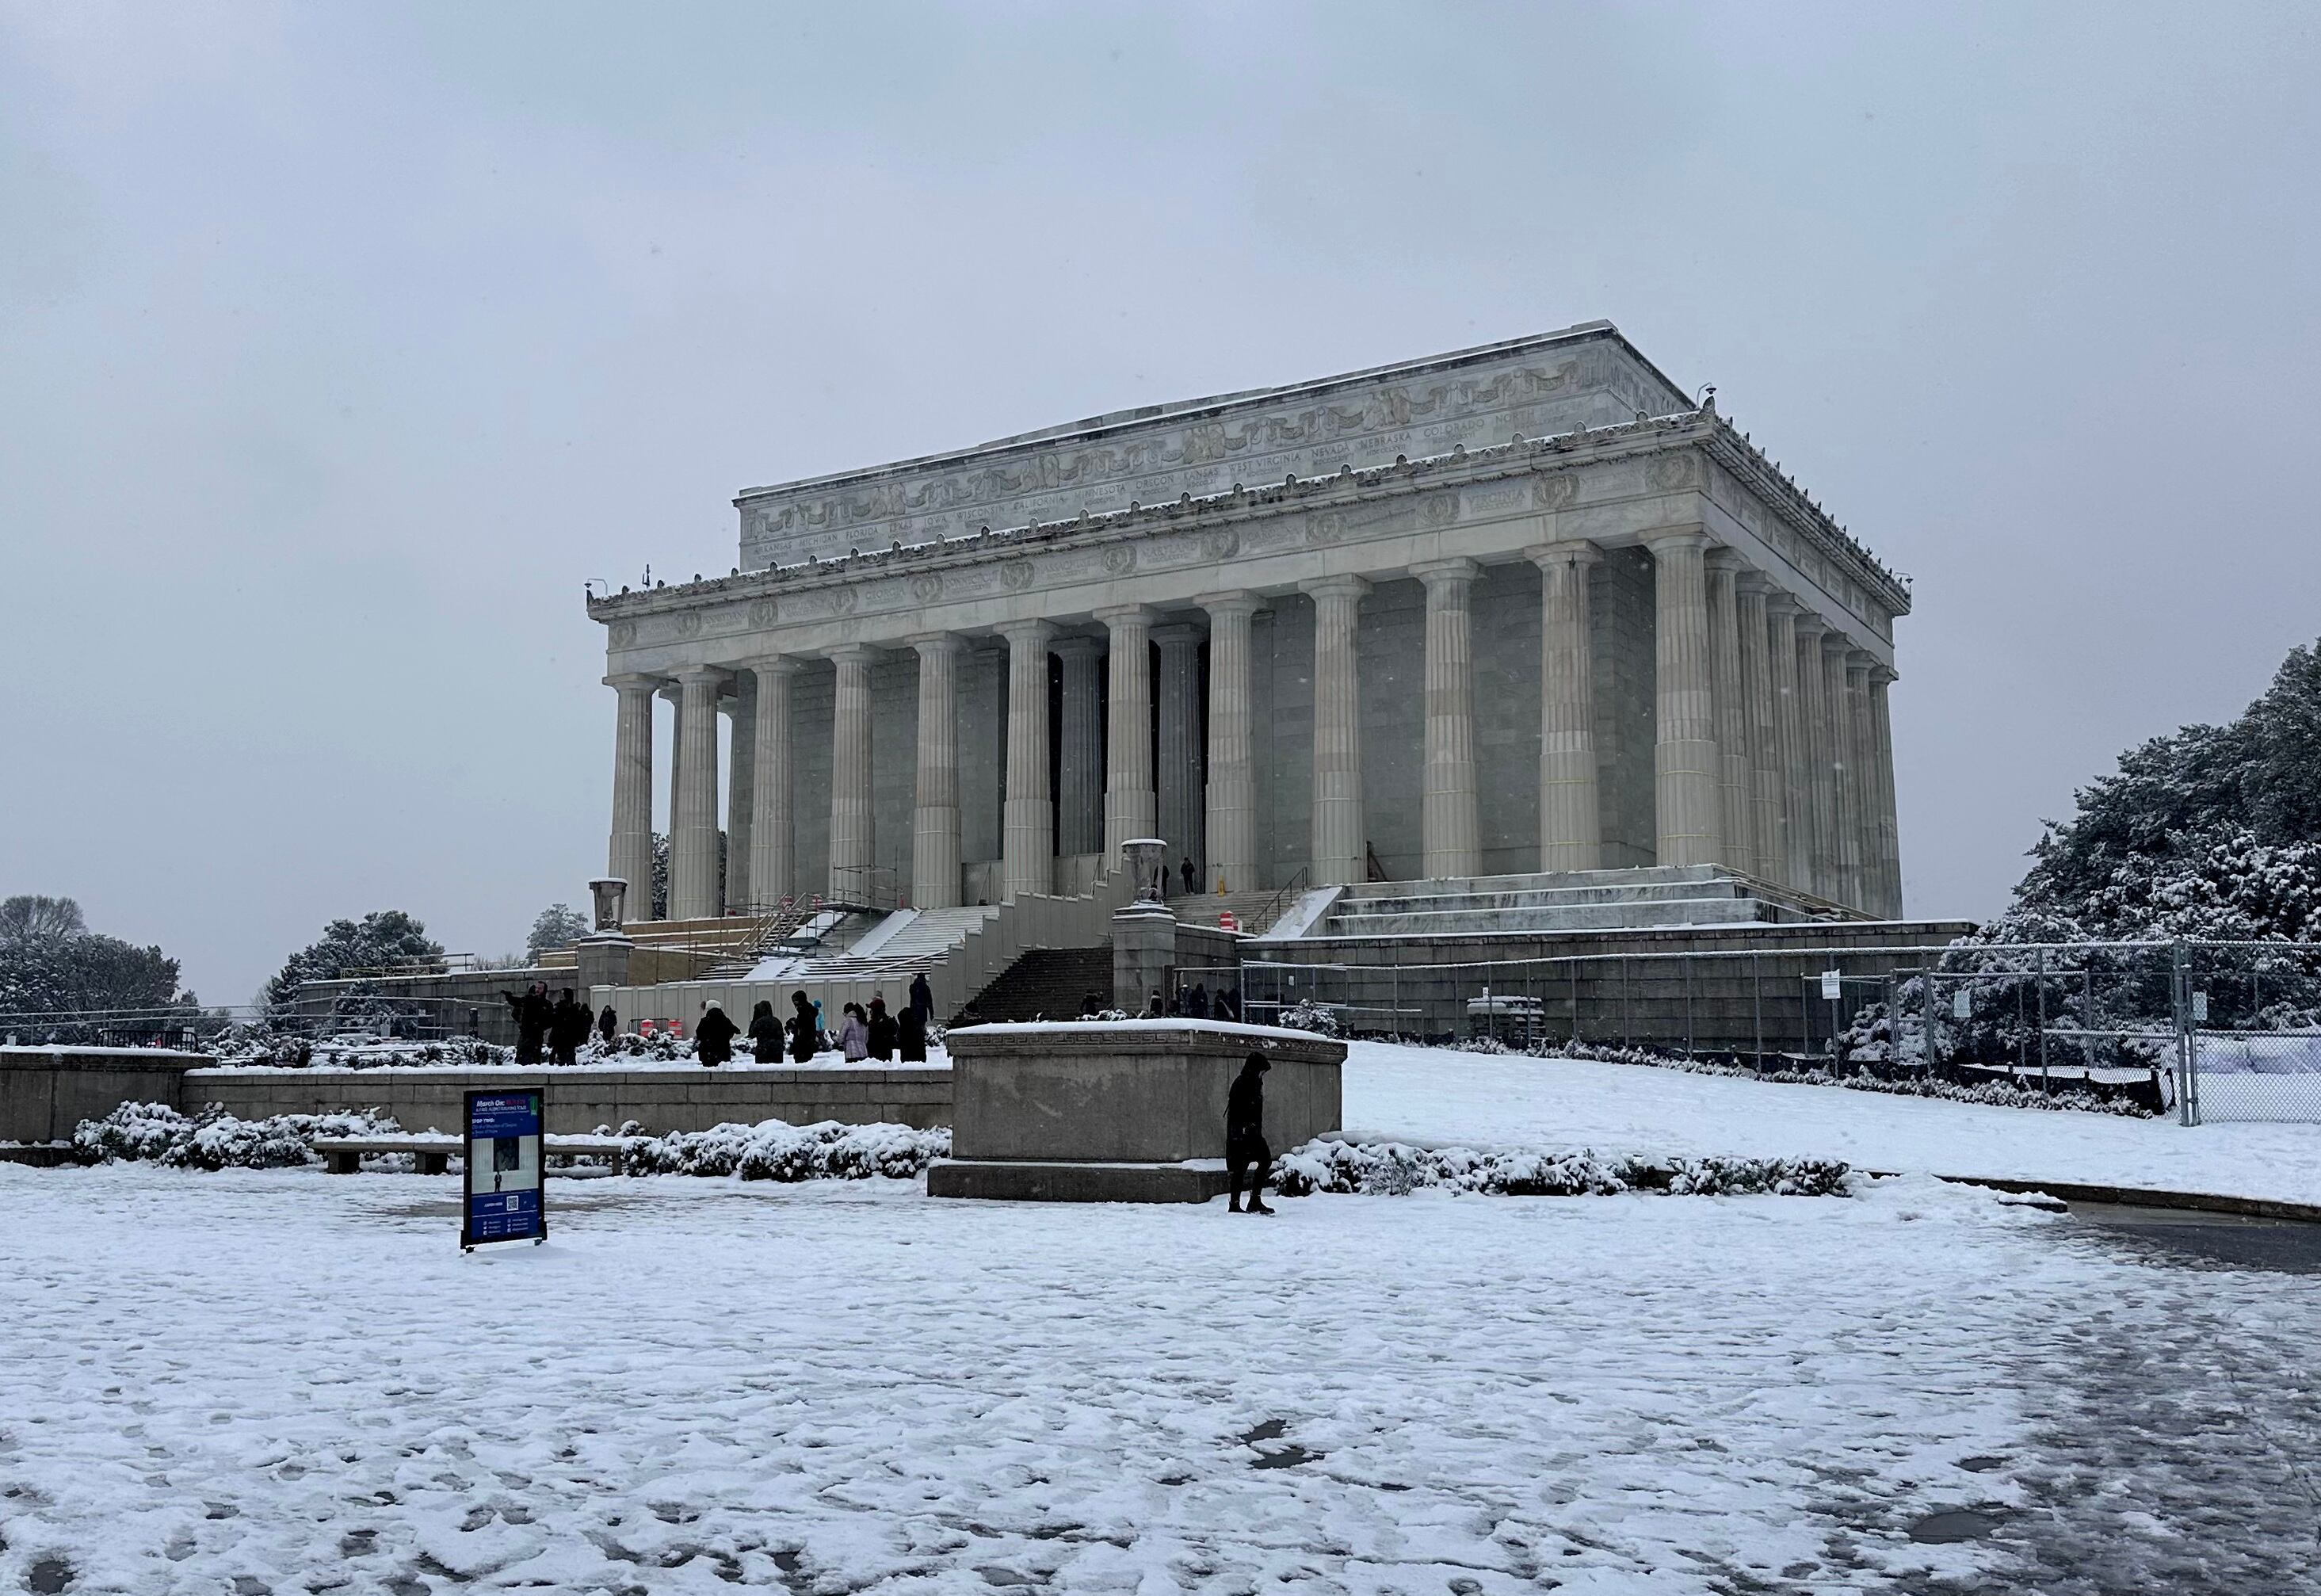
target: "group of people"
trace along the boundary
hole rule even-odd
[[[566,988],[552,1003],[545,982],[534,981],[523,995],[504,991],[499,994],[510,1006],[517,1029],[516,1063],[527,1065],[540,1064],[544,1046],[551,1064],[575,1065],[578,1048],[587,1041],[593,1027],[608,1044],[617,1033],[618,1017],[610,1004],[594,1017],[585,1005],[578,1001],[575,989]]]
[[[1242,1018],[1240,1000],[1236,990],[1227,987],[1213,996],[1201,982],[1164,998],[1157,991],[1148,998],[1146,1009],[1141,1017],[1145,1018],[1188,1017],[1238,1022]],[[1092,991],[1084,995],[1079,1017],[1084,1019],[1099,1017],[1110,1007],[1099,994]]]
[[[792,1015],[785,1021],[777,1018],[770,999],[757,1002],[746,1030],[735,1025],[715,1000],[708,1003],[696,1031],[696,1053],[705,1067],[730,1062],[735,1038],[747,1035],[756,1062],[777,1062],[785,1055],[802,1063],[835,1046],[849,1062],[868,1061],[923,1062],[926,1061],[929,1028],[933,1022],[933,993],[924,972],[913,978],[907,1003],[899,1015],[889,1013],[882,993],[874,994],[867,1007],[849,1001],[843,1008],[840,1030],[834,1044],[824,1026],[821,1006],[800,990],[791,996]]]

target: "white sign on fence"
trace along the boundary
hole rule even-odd
[[[1964,1020],[1971,1018],[1972,1010],[1971,991],[1962,986],[1954,990],[1952,1003],[1952,1012],[1955,1018]]]
[[[1836,1001],[1842,997],[1842,971],[1834,970],[1822,971],[1820,978],[1821,997],[1827,1001]]]

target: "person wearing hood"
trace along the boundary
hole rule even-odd
[[[516,1062],[519,1065],[537,1065],[541,1061],[542,1045],[551,1023],[553,1010],[543,982],[532,982],[523,996],[503,990],[500,994],[510,1007],[517,1028]]]
[[[898,1030],[896,1020],[888,1012],[882,995],[875,995],[870,1002],[867,1027],[867,1042],[869,1056],[882,1062],[891,1062],[898,1041]]]
[[[597,1030],[603,1044],[609,1047],[614,1041],[618,1032],[618,1016],[613,1006],[608,1003],[597,1017]]]
[[[588,1014],[584,1006],[578,1004],[574,989],[564,989],[551,1009],[548,1035],[551,1062],[558,1065],[577,1064],[577,1049],[587,1038],[591,1028]]]
[[[755,1006],[747,1033],[753,1044],[753,1057],[758,1063],[778,1062],[783,1052],[782,1031],[774,1016],[770,1000],[760,999]]]
[[[1240,1212],[1244,1170],[1254,1166],[1250,1184],[1251,1196],[1246,1212],[1270,1216],[1276,1211],[1263,1203],[1262,1195],[1269,1175],[1272,1154],[1263,1135],[1263,1077],[1270,1066],[1261,1053],[1252,1052],[1229,1090],[1226,1111],[1226,1159],[1229,1179],[1229,1211]]]
[[[844,1017],[840,1036],[841,1052],[849,1062],[860,1062],[869,1055],[868,1029],[864,1012],[860,1005],[849,1002],[842,1010]]]
[[[704,1067],[713,1067],[730,1061],[732,1054],[732,1041],[740,1029],[724,1012],[718,1001],[711,1000],[705,1005],[705,1012],[696,1029],[697,1056]]]
[[[909,1007],[915,1009],[919,1014],[923,1029],[933,1022],[933,995],[925,973],[922,971],[914,976],[909,990]]]
[[[803,990],[796,990],[792,996],[793,1016],[787,1023],[790,1058],[801,1063],[809,1062],[823,1047],[818,1013]]]
[[[897,1050],[899,1060],[906,1062],[924,1062],[927,1055],[927,1013],[915,1001],[905,1008],[900,1017]]]

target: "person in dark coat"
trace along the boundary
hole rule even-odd
[[[615,1009],[608,1002],[597,1017],[597,1031],[602,1042],[608,1046],[614,1042],[618,1033],[618,1017]]]
[[[758,1063],[778,1062],[783,1053],[782,1028],[775,1018],[769,999],[760,999],[755,1006],[747,1033],[753,1044],[753,1057]]]
[[[500,994],[510,1007],[517,1029],[516,1062],[521,1065],[537,1065],[541,1061],[542,1047],[551,1023],[552,1010],[544,982],[533,982],[522,996],[502,990]]]
[[[1270,1215],[1275,1211],[1263,1203],[1262,1193],[1269,1178],[1271,1154],[1263,1135],[1263,1076],[1270,1067],[1262,1054],[1253,1052],[1247,1056],[1244,1065],[1229,1090],[1226,1114],[1226,1157],[1229,1177],[1229,1211],[1241,1211],[1240,1199],[1245,1169],[1254,1166],[1250,1184],[1251,1196],[1246,1212]]]
[[[1236,989],[1227,988],[1220,993],[1216,1005],[1216,1017],[1236,1022],[1242,1019],[1241,1004]]]
[[[1187,1012],[1189,1017],[1201,1019],[1209,1018],[1211,1014],[1210,999],[1205,983],[1196,983],[1187,1001]]]
[[[810,1062],[823,1047],[817,1012],[803,990],[793,992],[792,1003],[794,1013],[787,1024],[791,1059],[801,1063]]]
[[[923,1027],[933,1022],[933,996],[926,974],[923,971],[914,976],[909,990],[909,1006],[919,1012]]]
[[[895,1019],[887,1011],[882,995],[874,995],[869,1008],[867,1037],[869,1055],[882,1062],[891,1062],[898,1039],[898,1027]]]
[[[927,1017],[925,1012],[915,1002],[904,1009],[900,1017],[898,1034],[898,1058],[906,1062],[923,1062],[926,1061],[927,1040]]]
[[[587,1011],[576,1001],[574,989],[565,989],[551,1008],[548,1035],[551,1062],[560,1066],[577,1063],[577,1048],[587,1038],[590,1026]]]
[[[1185,856],[1181,862],[1180,873],[1184,891],[1188,896],[1196,893],[1198,889],[1198,876],[1190,856]]]
[[[713,1000],[705,1005],[704,1016],[696,1029],[697,1056],[704,1067],[713,1067],[730,1061],[732,1054],[732,1041],[739,1033],[739,1027],[725,1015],[719,1004]]]

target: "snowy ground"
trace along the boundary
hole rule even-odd
[[[2321,1124],[2214,1124],[2185,1128],[2168,1119],[1989,1107],[1825,1087],[1774,1084],[1650,1067],[1355,1043],[1345,1072],[1345,1122],[1350,1137],[1515,1146],[1595,1146],[1598,1151],[1750,1155],[1810,1154],[1843,1158],[1857,1167],[2181,1190],[2321,1203]]]
[[[121,1591],[725,1591],[733,1581],[798,1591],[1196,1591],[1692,1592],[2292,1592],[2319,1589],[2321,1278],[2191,1266],[2083,1223],[1922,1179],[1881,1182],[1859,1199],[1307,1198],[1265,1222],[1206,1209],[943,1203],[901,1181],[780,1187],[673,1177],[556,1182],[551,1245],[459,1255],[451,1181],[429,1177],[0,1168],[0,1587]],[[1859,1155],[2030,1149],[2090,1161],[2205,1131],[1599,1066],[1360,1049],[1348,1079],[1354,1129],[1442,1140]]]

